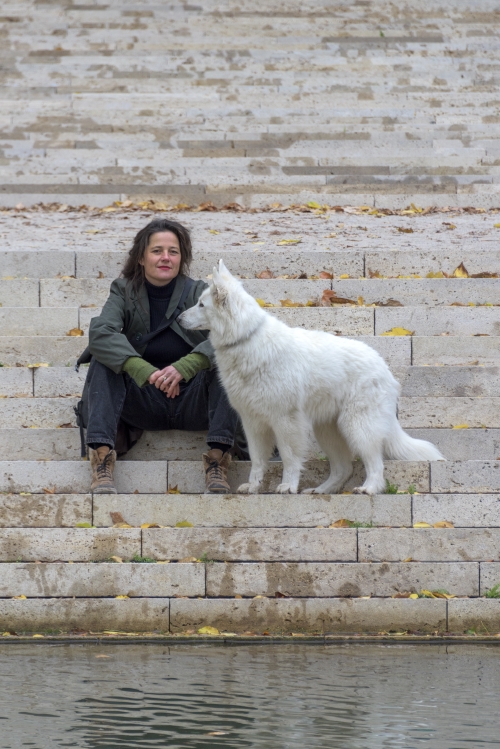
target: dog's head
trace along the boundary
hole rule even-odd
[[[186,329],[199,330],[211,330],[211,339],[216,338],[220,343],[235,340],[241,336],[249,322],[262,312],[258,304],[243,288],[239,280],[233,277],[224,264],[222,259],[213,270],[212,280],[208,288],[203,292],[195,306],[182,313],[176,320]]]

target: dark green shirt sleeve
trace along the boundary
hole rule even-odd
[[[157,371],[157,368],[150,364],[142,358],[137,356],[133,356],[126,360],[121,369],[132,377],[138,386],[142,387],[148,383],[149,378],[153,372]]]
[[[182,377],[186,382],[193,378],[198,372],[204,369],[209,369],[211,365],[209,358],[201,353],[192,352],[171,365],[182,375]]]

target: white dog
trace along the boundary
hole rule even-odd
[[[296,493],[307,447],[307,432],[312,425],[318,443],[330,460],[330,477],[316,489],[305,489],[304,493],[336,493],[351,475],[353,456],[359,456],[365,465],[366,481],[353,492],[373,495],[384,490],[383,458],[431,461],[445,459],[431,442],[410,438],[398,423],[396,412],[399,386],[381,356],[367,345],[323,332],[291,328],[262,309],[225,267],[222,260],[213,272],[213,282],[201,296],[197,305],[183,312],[177,320],[187,329],[209,329],[221,379],[232,405],[240,414],[247,439],[252,463],[249,481],[239,487],[238,492],[257,493],[274,446],[278,447],[283,463],[283,478],[276,491],[280,493]]]

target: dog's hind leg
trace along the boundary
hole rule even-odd
[[[241,484],[238,488],[238,493],[257,493],[259,489],[265,473],[267,469],[269,459],[275,444],[275,439],[274,432],[267,426],[260,424],[251,424],[243,422],[243,426],[252,463],[248,482]]]
[[[276,488],[276,493],[289,493],[293,494],[297,493],[301,471],[305,457],[306,447],[306,438],[308,427],[303,418],[298,416],[295,418],[290,418],[284,419],[274,426],[277,446],[283,463],[283,472],[282,481]]]
[[[342,487],[352,474],[352,454],[347,444],[339,431],[335,422],[326,424],[316,424],[314,427],[314,434],[320,446],[328,458],[330,463],[330,475],[322,484],[315,488],[309,488],[302,490],[302,493],[331,494],[335,493],[342,488]]]
[[[339,418],[339,427],[347,443],[354,454],[359,456],[364,465],[366,473],[366,478],[362,486],[353,489],[353,493],[373,495],[383,491],[385,484],[383,474],[384,469],[383,456],[383,425],[377,422],[377,415],[370,413],[361,418],[351,417],[349,419]]]

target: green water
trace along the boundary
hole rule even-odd
[[[80,747],[84,749],[138,749],[144,747],[167,747],[171,749],[244,749],[414,749],[479,749],[500,746],[500,648],[481,646],[376,646],[372,645],[316,646],[299,645],[249,646],[70,645],[21,645],[0,645],[0,749]]]

